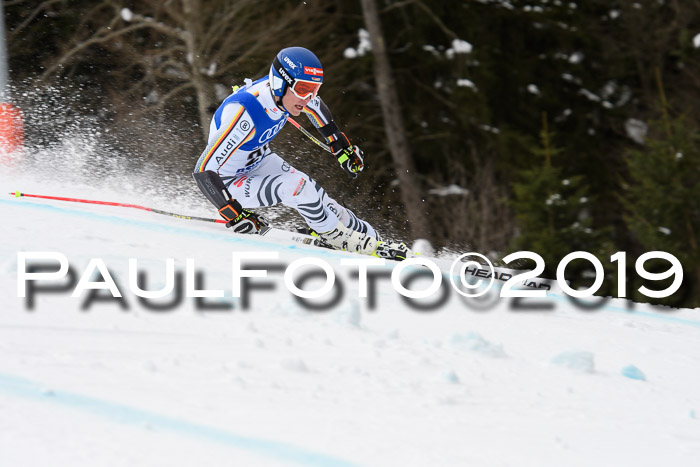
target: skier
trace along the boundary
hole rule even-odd
[[[296,209],[311,229],[311,233],[318,236],[333,248],[393,259],[405,259],[409,252],[405,244],[381,242],[377,231],[368,223],[334,200],[309,176],[293,167],[272,151],[269,145],[290,117],[305,113],[330,147],[341,168],[353,179],[364,169],[363,153],[358,146],[352,144],[335,123],[327,106],[317,94],[323,81],[323,68],[318,58],[310,51],[301,47],[290,47],[280,51],[274,59],[268,75],[253,82],[247,79],[244,87],[236,87],[216,111],[211,122],[208,144],[197,162],[193,176],[202,192],[217,208],[229,227],[238,233],[257,233],[266,225],[264,220],[251,209],[283,203]]]

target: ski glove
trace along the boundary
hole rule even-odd
[[[235,233],[250,234],[258,234],[262,228],[268,225],[264,219],[251,210],[243,208],[239,215],[226,223],[226,228],[231,228]]]
[[[267,226],[267,222],[262,218],[249,209],[245,209],[234,199],[229,199],[226,204],[219,209],[219,213],[227,221],[226,228],[232,228],[235,233],[250,233],[254,234],[259,233],[262,227]]]
[[[358,173],[364,169],[363,157],[364,155],[363,151],[356,145],[352,145],[345,148],[334,153],[341,167],[351,178],[355,179]]]

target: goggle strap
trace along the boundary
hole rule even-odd
[[[273,61],[273,67],[286,83],[288,86],[292,87],[294,83],[294,79],[290,76],[286,70],[276,56]]]

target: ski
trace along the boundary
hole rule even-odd
[[[25,197],[67,202],[92,204],[113,206],[137,209],[185,220],[192,220],[213,223],[226,223],[221,219],[213,219],[174,213],[140,205],[116,202],[52,196],[24,193],[17,191],[9,194],[17,198]],[[258,235],[273,239],[327,249],[336,250],[320,238],[300,232],[293,232],[265,225],[260,231]],[[526,273],[527,271],[508,269],[494,266],[492,270],[484,264],[470,268],[466,268],[465,273],[470,275],[473,280],[485,279],[489,280],[492,278],[504,283],[512,278]],[[523,280],[517,283],[528,288],[551,290],[556,283],[554,280],[546,279],[537,277]],[[452,270],[454,260],[430,257],[412,251],[406,258],[419,258],[428,260],[438,265],[443,272]],[[383,256],[383,258],[392,261],[401,261],[399,259]]]
[[[294,242],[321,248],[333,249],[319,238],[303,233],[285,230],[265,225],[259,230],[258,235],[277,240]]]
[[[527,270],[518,270],[494,266],[490,267],[480,263],[476,265],[464,268],[464,271],[459,271],[463,268],[455,268],[455,259],[438,258],[422,254],[418,252],[412,252],[407,258],[411,258],[429,261],[437,265],[444,274],[450,274],[453,268],[457,274],[463,273],[468,281],[473,282],[480,280],[493,280],[497,283],[504,284],[513,278],[527,273]],[[320,239],[311,235],[299,232],[294,232],[269,226],[265,226],[258,234],[271,239],[298,243],[315,247],[339,251],[324,242]],[[557,281],[538,277],[517,280],[516,285],[531,289],[553,291]],[[401,262],[402,260],[383,257],[388,261]]]

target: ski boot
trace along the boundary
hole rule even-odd
[[[295,230],[301,234],[308,235],[315,238],[314,239],[318,242],[314,245],[321,247],[331,249],[336,249],[323,238],[319,233],[312,229],[308,227],[300,227]]]
[[[308,234],[317,238],[322,242],[319,246],[346,251],[350,251],[386,259],[401,261],[412,256],[412,251],[407,247],[405,243],[395,243],[382,241],[362,233],[352,230],[340,223],[333,231],[320,234],[312,229],[298,229],[299,232]]]
[[[372,255],[377,257],[399,261],[403,261],[407,258],[412,256],[413,252],[408,248],[406,244],[402,242],[398,243],[394,243],[381,241],[378,241],[375,251]]]
[[[372,255],[376,249],[378,240],[373,237],[349,228],[339,221],[335,229],[331,231],[317,234],[327,243],[338,250],[354,252],[367,255]]]

